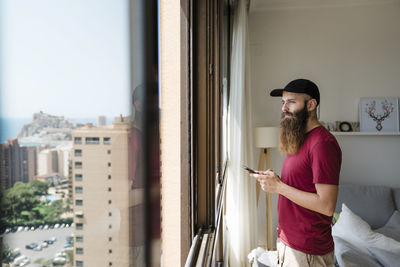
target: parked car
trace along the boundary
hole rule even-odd
[[[28,258],[23,259],[22,262],[17,266],[24,266],[30,263],[30,259]]]
[[[55,242],[49,239],[43,241],[45,242],[49,245],[53,244]]]
[[[49,225],[47,224],[45,225],[44,225],[43,229],[45,230],[49,229]]]
[[[19,226],[17,229],[17,232],[20,232],[24,230],[24,227],[23,226]]]
[[[55,257],[52,262],[53,266],[63,266],[66,262],[66,258],[62,257]]]
[[[20,250],[19,248],[14,248],[16,249],[13,249],[8,257],[8,260],[11,262],[15,260],[13,259],[15,259],[21,255]]]
[[[38,245],[32,249],[35,251],[41,251],[42,250],[42,246],[40,245]]]
[[[60,223],[59,225],[58,223],[54,225],[54,229],[58,229],[60,227]]]
[[[24,226],[24,231],[29,231],[29,227],[27,225],[25,228]]]
[[[26,260],[29,260],[27,256],[23,255],[20,256],[14,259],[13,264],[16,266],[21,266],[20,264],[24,262],[26,262]],[[22,266],[24,266],[23,264]]]
[[[61,257],[66,258],[67,256],[66,252],[59,252],[55,254],[55,258],[60,258]]]
[[[41,243],[41,245],[43,248],[47,248],[48,247],[48,243],[44,241],[44,242]]]
[[[4,232],[4,234],[10,233],[11,232],[11,228],[6,228]]]
[[[54,242],[57,241],[56,237],[51,237],[50,240]]]
[[[39,245],[36,243],[31,243],[27,245],[24,247],[27,249],[33,249],[37,247]]]
[[[44,225],[39,225],[38,229],[42,230],[44,227]]]

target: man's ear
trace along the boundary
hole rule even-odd
[[[307,108],[309,112],[310,112],[316,109],[317,105],[317,103],[316,99],[310,99],[307,103]]]

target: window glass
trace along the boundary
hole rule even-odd
[[[86,144],[99,144],[100,140],[99,142],[100,138],[98,137],[86,137],[85,140]]]
[[[83,178],[82,174],[75,174],[75,181],[78,182],[83,180]]]
[[[155,193],[159,192],[159,172],[158,129],[150,134],[144,117],[146,112],[158,114],[151,124],[158,125],[159,105],[147,106],[144,82],[144,46],[140,43],[146,38],[135,38],[137,32],[146,33],[142,10],[129,5],[156,3],[156,1],[100,0],[77,1],[63,0],[1,0],[0,5],[1,26],[0,31],[0,189],[1,205],[0,232],[5,249],[25,248],[26,244],[55,236],[57,241],[48,240],[55,252],[66,249],[69,264],[79,266],[140,266],[144,264],[146,243],[160,247],[160,207],[157,200],[152,200],[156,207],[151,212],[154,219],[149,222],[151,237],[144,237],[146,214],[143,194],[145,187],[145,177],[151,177],[149,181],[156,184]],[[29,257],[32,266],[36,259],[44,259],[38,265],[50,265],[55,255],[49,248],[34,252],[35,257]],[[152,86],[156,89],[154,93],[158,101],[157,72],[158,68],[155,60]],[[153,23],[157,26],[157,6],[153,6]],[[75,236],[76,246],[73,241],[65,242],[70,236]],[[155,141],[145,144],[146,137]],[[151,156],[145,158],[145,151],[150,151]],[[113,235],[128,238],[115,238],[109,241]],[[6,265],[12,261],[8,258],[3,261]],[[31,231],[25,231],[25,227],[35,228]],[[145,165],[151,157],[151,165]],[[104,229],[108,231],[96,231],[92,229]],[[160,252],[153,259],[160,258]]]
[[[81,157],[82,155],[82,150],[80,149],[75,149],[74,152],[74,156],[77,157]]]

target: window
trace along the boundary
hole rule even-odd
[[[81,169],[82,167],[82,162],[75,162],[75,169]]]
[[[109,237],[109,242],[113,241],[112,240],[112,237]]]
[[[110,223],[108,228],[111,229],[112,227],[112,225]]]
[[[111,167],[111,162],[108,162],[108,167]]]
[[[110,145],[111,143],[111,139],[108,137],[104,137],[103,142],[105,145]]]
[[[75,174],[75,181],[82,181],[82,177],[83,179],[82,175],[83,174]]]
[[[112,266],[112,262],[109,262],[109,266]]]
[[[112,202],[112,200],[108,200],[108,203],[111,204]]]
[[[108,214],[110,218],[112,216],[112,212],[110,212]]]
[[[68,71],[77,72],[77,68],[67,68],[65,74],[74,86],[67,86],[63,88],[50,88],[54,94],[41,94],[37,89],[22,93],[29,96],[26,109],[15,108],[22,112],[13,116],[20,115],[24,118],[33,118],[33,120],[24,119],[22,125],[18,125],[18,129],[31,122],[37,126],[44,127],[47,132],[55,138],[43,138],[44,149],[32,146],[32,158],[26,159],[18,156],[18,161],[23,159],[23,162],[12,165],[7,161],[11,173],[11,168],[18,165],[17,178],[11,177],[2,178],[0,188],[10,188],[15,180],[22,180],[25,184],[32,180],[37,172],[45,174],[52,173],[58,173],[58,177],[51,178],[57,186],[58,194],[63,196],[64,202],[74,209],[67,213],[54,212],[51,221],[73,223],[72,229],[75,235],[71,241],[76,243],[72,251],[75,257],[68,263],[73,266],[99,266],[95,261],[114,266],[128,265],[133,266],[140,265],[139,260],[144,258],[144,249],[134,251],[135,255],[126,259],[121,262],[119,257],[113,257],[111,263],[111,256],[103,253],[109,250],[104,245],[101,253],[97,253],[93,258],[91,252],[97,249],[97,244],[90,241],[95,240],[108,241],[107,234],[116,234],[116,239],[109,243],[109,248],[117,247],[127,251],[131,248],[135,240],[131,240],[132,224],[136,222],[137,217],[130,216],[129,209],[138,202],[141,211],[145,212],[144,202],[141,198],[143,194],[139,194],[134,203],[129,201],[137,190],[128,182],[134,180],[136,173],[129,172],[131,165],[136,164],[139,173],[143,168],[153,171],[154,168],[145,167],[149,160],[140,155],[140,161],[135,162],[138,157],[134,154],[135,163],[128,159],[132,144],[140,147],[138,154],[150,150],[149,146],[142,136],[133,143],[131,137],[131,123],[138,122],[138,135],[152,136],[145,126],[151,122],[158,125],[159,119],[151,119],[161,112],[157,100],[154,106],[146,104],[150,98],[140,92],[140,98],[135,105],[145,107],[142,112],[132,112],[132,98],[134,87],[142,82],[138,76],[130,71],[131,60],[143,55],[132,51],[135,46],[129,40],[141,40],[131,35],[131,28],[143,28],[140,23],[130,24],[134,19],[133,12],[140,8],[127,8],[129,3],[123,0],[108,4],[109,9],[106,16],[95,16],[104,12],[104,6],[83,1],[78,6],[82,16],[76,34],[72,36],[60,36],[59,42],[50,46],[61,44],[61,47],[52,47],[60,51],[65,50],[65,45],[70,41],[75,44],[72,50],[67,48],[65,59],[69,62],[75,62],[74,66],[79,68],[90,69],[90,75],[78,76],[71,75]],[[37,8],[42,12],[28,12],[30,16],[24,16],[24,9],[10,0],[6,0],[10,5],[9,9],[20,14],[8,14],[7,18],[21,18],[12,23],[18,24],[36,20],[39,27],[49,25],[60,23],[68,28],[76,26],[74,20],[65,16],[59,17],[58,10],[41,10],[44,8]],[[93,49],[91,56],[108,66],[113,66],[114,71],[104,76],[104,69],[90,66],[90,62],[98,66],[98,62],[82,57],[78,52],[91,47],[99,40],[97,37],[113,40],[111,50],[121,56],[114,57],[107,55],[103,58],[104,51]],[[12,72],[17,75],[22,72],[19,68],[29,67],[33,72],[31,77],[46,77],[52,76],[51,70],[58,69],[66,64],[61,60],[46,62],[51,54],[43,56],[43,65],[49,69],[45,72],[40,73],[30,65],[37,66],[36,62],[28,62],[30,57],[19,57],[20,62],[16,58],[10,58],[16,68]],[[23,221],[30,225],[48,219],[44,213],[33,212],[28,216],[18,216],[3,218],[3,212],[0,219],[11,226],[19,222]],[[158,101],[158,60],[154,60],[150,70],[142,70],[142,66],[138,66],[144,74],[152,72],[152,93]],[[30,114],[24,113],[33,110],[29,105],[37,103],[38,98],[44,106],[57,103],[52,110],[53,114],[38,113]],[[14,36],[31,36],[21,30],[27,27],[19,27],[17,32],[10,30],[15,28],[7,21],[6,32]],[[93,28],[92,32],[97,34],[89,38],[79,38],[88,26]],[[104,225],[115,223],[114,219],[120,219],[124,224],[114,226],[108,231],[104,231]],[[118,211],[115,215],[113,211],[107,221],[98,220],[98,214],[103,215],[114,209]],[[157,24],[157,8],[151,8],[154,14],[149,17],[145,11],[143,15]],[[119,194],[114,203],[110,198],[103,202],[104,196],[111,197],[119,192],[120,188],[125,189],[123,194]],[[10,77],[4,87],[6,94],[13,90],[9,85],[15,84]],[[30,210],[43,207],[39,197],[35,195],[35,204]],[[77,6],[72,4],[66,4],[67,9],[61,12],[73,12]],[[53,148],[52,144],[65,143],[61,140],[69,140],[68,146]],[[61,247],[65,242],[68,233],[58,236]],[[86,91],[88,84],[97,89],[95,94]],[[144,232],[144,224],[138,224],[134,231]],[[15,51],[17,56],[29,53],[29,46],[20,46],[28,48],[28,51]],[[52,82],[61,83],[60,77],[53,75]],[[120,241],[118,235],[127,235],[128,232],[130,237]],[[49,45],[42,36],[37,36],[37,40]],[[145,121],[148,113],[155,113],[149,121]],[[2,142],[16,136],[2,136]],[[157,135],[150,141],[155,144],[159,142]],[[10,105],[14,108],[22,101],[16,101]],[[37,47],[46,51],[46,45],[38,45]],[[30,167],[29,172],[22,170],[22,166]],[[144,89],[136,90],[145,92],[149,91],[146,84]],[[29,87],[29,78],[25,81],[28,86],[21,86],[21,88]],[[120,81],[132,82],[132,86],[126,86],[125,82]],[[23,243],[32,242],[27,236]],[[158,57],[158,53],[151,52],[152,57]],[[53,87],[48,83],[43,83],[44,87]],[[22,215],[20,210],[11,215]],[[136,1],[135,5],[142,5],[142,1]],[[1,162],[7,159],[0,154]],[[153,0],[153,7],[157,7],[157,2]],[[0,65],[9,68],[2,64],[4,59],[0,59]],[[116,175],[111,182],[111,176],[115,172]],[[10,127],[1,121],[1,126]],[[27,177],[23,177],[23,173],[29,173]],[[42,35],[48,37],[48,31]],[[70,94],[66,94],[64,90],[69,90]],[[153,149],[157,156],[159,155],[158,151]],[[94,120],[99,115],[97,124]],[[0,38],[4,37],[1,30]],[[107,167],[109,161],[112,167]],[[87,181],[92,186],[86,186]],[[142,264],[146,266],[153,266],[150,264]],[[4,115],[1,110],[0,118]],[[7,237],[6,244],[10,245]],[[102,231],[95,231],[101,227]],[[146,59],[142,62],[151,62]],[[142,184],[136,186],[143,188]],[[145,1],[147,6],[150,1]],[[12,47],[7,42],[7,47]],[[104,176],[108,181],[103,181]],[[57,185],[58,178],[61,182]],[[97,77],[95,81],[91,77]],[[36,125],[38,121],[40,121],[40,125]],[[82,167],[85,160],[85,168]],[[82,180],[85,173],[85,181]],[[119,215],[120,210],[124,211]],[[122,15],[117,13],[122,11]],[[147,29],[142,29],[147,33]],[[73,37],[78,37],[77,41]],[[136,65],[136,61],[131,63]],[[4,168],[0,168],[2,173]],[[111,27],[102,27],[106,25]],[[41,15],[43,11],[45,15]],[[10,156],[9,152],[6,156]]]
[[[86,144],[99,144],[100,140],[99,142],[100,139],[97,137],[86,137],[85,140]]]
[[[112,249],[109,249],[109,254],[113,253],[112,252]]]

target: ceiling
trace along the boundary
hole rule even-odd
[[[250,12],[259,12],[276,9],[296,9],[313,8],[328,7],[349,6],[387,3],[400,2],[400,0],[251,0],[250,8]]]

